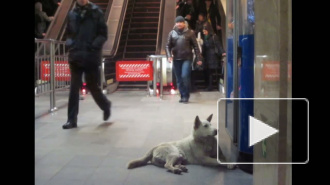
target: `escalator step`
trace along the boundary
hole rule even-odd
[[[157,35],[156,33],[130,33],[128,37],[128,39],[156,39]]]
[[[146,59],[148,55],[154,55],[155,51],[151,52],[151,51],[147,52],[138,52],[140,53],[132,52],[133,53],[127,52],[125,54],[125,58],[137,58]]]
[[[154,6],[154,7],[158,6],[159,8],[160,4],[160,1],[148,2],[145,1],[143,2],[136,1],[135,6],[135,7],[140,6],[144,6],[142,7],[149,6]]]
[[[157,17],[159,16],[159,12],[134,12],[133,15],[133,17],[142,17],[146,16]],[[144,20],[147,21],[149,20]]]
[[[131,23],[131,28],[142,27],[154,27],[159,24],[157,23],[159,22],[135,22]]]
[[[132,20],[130,21],[135,22],[146,22],[144,21],[149,20],[151,22],[158,22],[158,16],[142,16],[140,17],[132,17]]]
[[[160,0],[135,0],[136,3],[140,2],[144,3],[153,2],[160,2]]]
[[[142,47],[155,46],[157,41],[155,40],[157,39],[129,39],[127,42],[127,44],[128,46],[135,45],[138,47],[140,46]]]
[[[130,33],[157,33],[158,29],[157,27],[141,27],[139,28],[132,28],[130,29]]]
[[[135,7],[133,12],[135,13],[136,12],[159,12],[160,11],[160,7]]]

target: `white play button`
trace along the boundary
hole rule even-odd
[[[251,116],[249,116],[249,147],[253,146],[253,145],[262,140],[280,131],[258,120]]]

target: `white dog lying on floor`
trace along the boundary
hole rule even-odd
[[[210,166],[225,166],[217,161],[217,141],[215,136],[217,135],[217,129],[211,126],[210,122],[212,118],[213,114],[211,114],[205,121],[201,121],[197,115],[195,119],[193,133],[187,137],[183,139],[176,141],[162,143],[154,147],[143,157],[139,159],[129,162],[127,168],[130,169],[142,166],[147,165],[150,160],[152,164],[160,167],[164,167],[175,174],[181,174],[181,172],[186,172],[189,170],[183,165],[190,164],[196,164]],[[224,156],[219,146],[219,158],[225,161]],[[236,165],[230,164],[226,165],[228,169],[234,169]]]

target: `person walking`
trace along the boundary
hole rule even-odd
[[[176,78],[177,83],[181,97],[179,101],[181,103],[188,103],[190,96],[190,83],[191,67],[193,56],[192,50],[194,49],[195,54],[198,59],[197,65],[201,65],[202,63],[201,56],[196,39],[195,33],[186,25],[185,20],[182,16],[177,16],[175,20],[175,25],[174,29],[169,32],[167,41],[166,46],[166,52],[167,58],[170,63],[173,61],[173,66]]]
[[[79,91],[82,85],[82,76],[84,72],[87,87],[96,103],[103,112],[103,120],[106,121],[111,116],[111,103],[103,93],[101,89],[98,85],[99,72],[98,71],[101,64],[102,49],[103,45],[107,39],[107,27],[102,10],[95,4],[86,0],[76,0],[76,7],[69,12],[66,31],[67,35],[66,46],[68,49],[68,60],[71,73],[71,83],[69,97],[67,117],[67,122],[61,127],[64,129],[68,129],[77,127],[77,119],[79,107],[79,101],[80,95]]]
[[[218,74],[217,76],[217,71],[221,63],[222,57],[224,57],[226,54],[225,50],[223,49],[218,36],[214,33],[211,25],[209,22],[205,22],[203,28],[204,37],[203,42],[203,56],[205,60],[204,65],[204,75],[207,88],[204,90],[208,91],[212,91],[213,89],[213,85],[212,85],[214,77],[213,77],[215,73],[216,75],[216,82],[219,83]]]

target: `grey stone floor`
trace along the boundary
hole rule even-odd
[[[212,113],[216,115],[217,107],[216,101],[224,95],[217,92],[192,92],[189,105],[178,103],[179,96],[164,92],[163,101],[156,97],[148,97],[145,91],[116,91],[106,96],[112,101],[112,114],[109,120],[104,122],[102,118],[102,112],[95,103],[90,94],[86,95],[84,100],[80,101],[78,120],[78,128],[66,130],[61,129],[66,120],[68,90],[63,90],[56,95],[58,110],[53,113],[48,113],[49,105],[49,95],[40,96],[35,98],[35,185],[42,185],[205,185],[253,185],[252,175],[246,173],[239,169],[231,170],[194,165],[188,165],[188,172],[181,175],[176,175],[168,172],[164,169],[151,165],[129,170],[125,167],[130,160],[143,156],[151,147],[162,142],[181,139],[191,133],[195,116],[205,119]],[[216,116],[212,122],[216,125]]]

